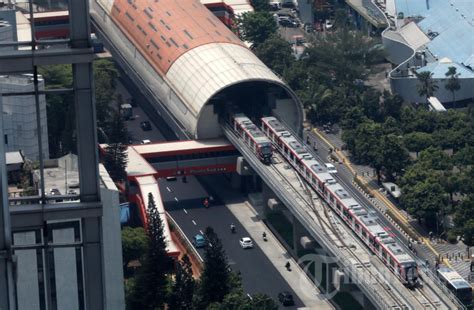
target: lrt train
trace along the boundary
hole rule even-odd
[[[383,262],[401,281],[405,285],[412,288],[418,285],[418,270],[416,261],[407,253],[401,247],[384,229],[379,218],[371,213],[367,208],[358,203],[327,171],[326,167],[316,160],[307,150],[286,128],[276,117],[262,117],[262,130],[273,143],[275,147],[310,185],[358,236]]]
[[[233,129],[243,140],[252,150],[263,163],[267,165],[271,164],[271,160],[273,153],[273,148],[272,143],[254,123],[246,116],[243,114],[239,113],[231,116],[231,122]]]

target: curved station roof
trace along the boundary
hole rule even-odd
[[[204,117],[203,108],[216,94],[229,87],[244,82],[264,82],[272,84],[284,90],[294,103],[291,114],[295,115],[293,124],[302,123],[303,113],[300,103],[291,89],[282,81],[244,45],[242,41],[202,4],[197,0],[151,0],[147,1],[131,0],[95,0],[106,12],[120,31],[146,61],[164,80],[170,88],[170,93],[161,91],[160,100],[186,128],[196,138],[212,138],[208,134],[211,129],[207,129],[205,134],[198,133],[198,128],[207,127],[199,123],[209,122],[209,114]],[[129,50],[131,54],[135,55],[133,50]],[[121,46],[130,48],[127,44]],[[116,45],[124,44],[115,42]],[[149,80],[148,85],[153,82]]]

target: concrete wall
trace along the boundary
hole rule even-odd
[[[395,78],[391,77],[390,80],[392,91],[402,96],[406,100],[410,102],[424,102],[427,100],[424,98],[419,96],[417,89],[418,81],[416,77],[401,77]],[[474,98],[474,79],[460,79],[461,89],[455,93],[455,100],[458,101],[471,98]],[[434,94],[441,102],[452,102],[452,93],[445,89],[446,79],[435,79],[439,88]]]
[[[103,244],[103,248],[105,284],[105,298],[106,310],[125,310],[123,277],[122,250],[121,237],[120,214],[118,191],[102,188],[101,191],[101,199],[103,203],[102,234]]]
[[[382,34],[382,41],[385,49],[387,53],[387,60],[394,64],[398,65],[400,64],[412,56],[414,52],[413,49],[400,40],[397,39],[397,34],[391,31],[387,31]]]

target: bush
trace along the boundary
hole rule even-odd
[[[458,234],[454,231],[452,230],[447,233],[447,241],[452,244],[456,244],[458,239]]]

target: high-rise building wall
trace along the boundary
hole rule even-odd
[[[15,30],[24,30],[25,34],[12,41],[21,40],[21,44],[14,42],[9,45],[13,49],[0,50],[0,74],[4,82],[0,97],[0,110],[8,115],[22,114],[22,119],[0,116],[0,138],[4,139],[3,127],[15,130],[7,134],[7,144],[0,142],[0,167],[6,167],[5,151],[13,143],[9,136],[21,129],[22,142],[26,141],[28,147],[34,144],[32,136],[43,139],[45,153],[39,152],[37,163],[33,166],[39,170],[39,187],[34,190],[23,191],[22,195],[11,197],[9,191],[6,169],[0,169],[0,254],[0,301],[0,309],[124,309],[119,213],[117,208],[118,199],[116,189],[103,184],[104,176],[99,173],[92,62],[94,58],[90,33],[89,4],[87,0],[68,0],[70,34],[68,38],[47,42],[37,41],[28,34],[29,23],[18,23]],[[48,174],[47,148],[48,142],[46,129],[47,123],[44,95],[59,91],[44,89],[42,78],[37,75],[38,67],[58,64],[70,64],[72,69],[72,84],[70,89],[61,89],[60,93],[69,93],[74,103],[72,124],[77,148],[78,175],[77,192],[57,194],[57,190],[45,186],[49,179],[57,180],[67,173]],[[15,6],[11,4],[0,6],[0,21],[6,16],[16,15]],[[36,105],[40,107],[38,116],[34,113]],[[41,129],[35,131],[39,117]],[[70,188],[69,182],[64,188]],[[33,99],[28,103],[30,95]]]
[[[24,96],[5,96],[3,99],[3,114],[4,130],[6,149],[9,152],[21,150],[25,157],[33,161],[39,160],[38,130],[36,119],[36,111],[35,98],[32,94]],[[33,77],[30,75],[17,75],[13,76],[0,76],[0,94],[5,93],[21,93],[34,91]],[[48,141],[46,107],[45,95],[39,95],[39,102],[41,121],[42,143],[42,149],[45,159],[49,158]],[[38,85],[39,91],[44,90],[44,81],[41,78]]]

